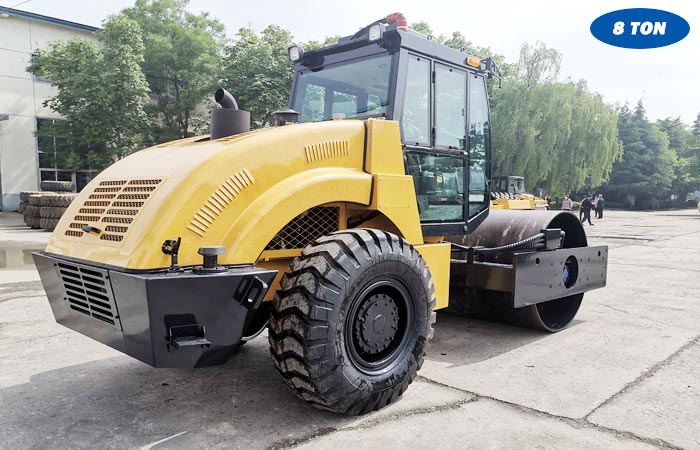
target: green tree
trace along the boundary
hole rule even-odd
[[[614,110],[604,102],[601,96],[588,90],[585,82],[556,82],[561,59],[559,53],[539,43],[534,46],[523,45],[521,57],[503,88],[492,91],[493,152],[494,173],[498,175],[524,175],[530,191],[539,186],[553,195],[561,195],[587,187],[593,187],[601,184],[607,180],[614,162],[620,158],[622,149],[617,136],[617,118]]]
[[[694,134],[678,116],[676,119],[667,118],[663,120],[657,120],[656,125],[660,130],[667,134],[669,141],[669,148],[675,155],[674,174],[672,185],[672,191],[676,199],[676,203],[679,207],[684,204],[689,193],[694,191],[700,188],[700,138]],[[700,126],[700,121],[696,120],[696,125]]]
[[[516,68],[516,76],[518,80],[523,82],[528,86],[539,84],[555,83],[559,75],[561,66],[562,56],[557,50],[549,48],[543,43],[538,41],[535,45],[530,45],[526,43],[521,47],[520,56]]]
[[[415,22],[410,24],[410,28],[417,32],[421,33],[427,36],[429,35],[431,36],[433,35],[433,31],[432,29],[427,22],[423,21],[418,21],[420,22]]]
[[[604,189],[608,196],[615,201],[628,202],[628,196],[635,196],[635,207],[641,209],[655,209],[661,206],[668,198],[671,192],[676,160],[676,155],[669,147],[668,136],[654,125],[648,121],[641,99],[633,111],[626,105],[620,109],[618,126],[620,138],[623,142],[624,152],[622,159],[616,163],[611,174],[610,182]]]
[[[438,37],[438,41],[442,44],[450,48],[457,50],[472,51],[469,53],[474,53],[474,47],[471,41],[468,41],[464,35],[459,31],[454,31],[449,37],[442,35]]]
[[[227,49],[227,55],[222,78],[226,87],[236,98],[240,108],[251,112],[252,126],[263,127],[273,123],[272,111],[287,107],[293,76],[293,64],[289,61],[287,51],[293,40],[291,33],[275,25],[270,25],[259,34],[248,28],[240,29],[234,42]],[[338,43],[339,36],[328,36],[322,41],[310,41],[299,44],[307,51]]]
[[[699,112],[695,119],[691,128],[691,132],[694,136],[699,137],[700,137],[700,114]]]
[[[449,37],[441,35],[437,38],[440,43],[448,47],[459,51],[463,51],[470,55],[483,59],[489,57],[493,59],[502,74],[504,78],[509,78],[514,74],[515,66],[506,63],[504,56],[493,52],[489,47],[476,46],[470,41],[459,31],[454,31]],[[489,91],[493,91],[499,85],[496,81],[492,79],[488,81],[488,87]]]
[[[236,40],[228,50],[225,69],[224,84],[237,100],[241,109],[250,111],[253,125],[261,127],[271,124],[273,111],[287,106],[293,74],[293,65],[288,58],[287,50],[292,41],[292,33],[272,24],[259,35],[249,28],[240,28]]]
[[[305,51],[318,49],[323,47],[337,44],[340,38],[340,35],[334,35],[332,36],[326,36],[324,40],[322,41],[311,40],[301,44]]]
[[[59,136],[64,154],[60,155],[62,169],[101,168],[137,149],[147,140],[151,124],[144,110],[149,100],[147,83],[139,65],[143,60],[143,48],[141,30],[137,23],[124,17],[115,16],[107,21],[98,36],[102,44],[100,49],[94,42],[80,39],[54,43],[48,51],[39,50],[27,70],[32,73],[49,77],[58,89],[58,94],[44,103],[65,119],[48,123],[38,131],[46,136]]]
[[[142,67],[156,101],[148,111],[157,125],[156,140],[161,141],[189,136],[193,131],[200,132],[207,130],[195,130],[192,124],[206,124],[202,117],[208,115],[207,111],[198,112],[197,107],[211,98],[218,87],[226,41],[223,24],[206,13],[194,14],[185,11],[189,0],[136,0],[135,6],[123,10],[121,14],[136,21],[144,31],[145,58]]]

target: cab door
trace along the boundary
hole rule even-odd
[[[472,72],[469,76],[468,115],[468,143],[467,147],[469,171],[468,187],[468,232],[470,232],[484,220],[488,214],[490,202],[491,154],[491,136],[489,107],[485,77]]]
[[[470,119],[471,106],[468,100],[471,91],[472,75],[465,69],[435,61],[419,55],[408,54],[408,58],[401,124],[407,171],[413,177],[422,229],[425,236],[466,234],[469,224],[488,208],[488,160],[486,152],[483,114],[477,114],[484,109],[481,103],[475,104],[478,110],[474,117],[479,121],[472,123]],[[478,79],[473,88],[479,90]],[[474,158],[470,157],[472,147]]]

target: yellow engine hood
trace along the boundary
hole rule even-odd
[[[333,121],[265,129],[213,141],[200,137],[171,142],[140,151],[115,163],[96,177],[74,201],[63,216],[46,248],[46,252],[132,269],[149,269],[169,267],[170,257],[162,253],[161,246],[165,240],[181,238],[180,265],[201,264],[197,250],[202,246],[225,245],[228,251],[219,259],[222,264],[253,263],[276,232],[299,213],[314,206],[337,201],[353,202],[364,205],[370,204],[372,176],[363,171],[365,132],[365,124],[360,121]],[[84,226],[93,227],[91,231],[83,231]]]

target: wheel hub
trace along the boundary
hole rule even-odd
[[[399,316],[399,311],[394,299],[384,293],[380,293],[370,296],[361,306],[357,314],[358,319],[355,324],[354,333],[355,340],[360,349],[365,352],[371,354],[377,354],[387,349],[391,344],[396,336],[398,330]]]

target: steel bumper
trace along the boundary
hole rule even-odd
[[[477,262],[466,264],[451,264],[451,278],[462,283],[465,287],[485,291],[507,292],[511,294],[513,308],[519,308],[573,295],[604,287],[607,277],[608,249],[606,245],[596,247],[588,247],[568,248],[546,251],[517,252],[513,254],[512,264],[483,263]]]
[[[190,270],[178,271],[128,272],[42,252],[35,252],[33,256],[56,321],[65,326],[155,367],[201,367],[224,363],[238,347],[245,328],[259,306],[277,272],[250,266],[229,269],[218,273],[198,274]]]

